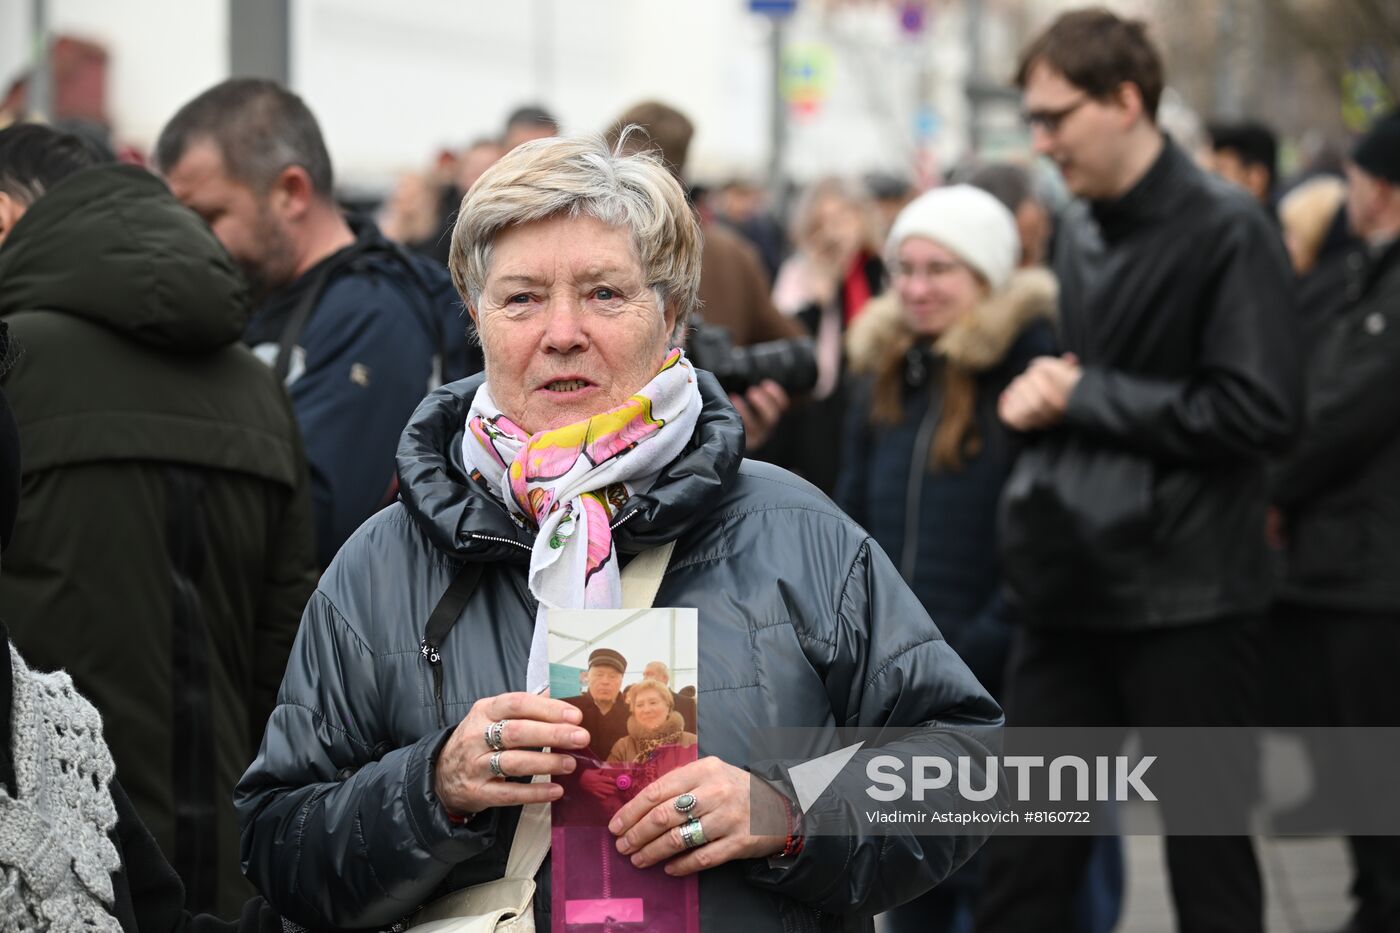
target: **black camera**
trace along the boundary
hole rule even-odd
[[[727,393],[742,394],[764,379],[773,379],[790,394],[805,393],[817,384],[818,374],[814,343],[810,336],[765,342],[736,348],[726,328],[699,323],[691,332],[687,345],[687,356],[694,367],[710,371]]]

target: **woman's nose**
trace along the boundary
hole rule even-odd
[[[544,341],[546,347],[557,352],[575,352],[588,348],[588,339],[584,324],[581,303],[575,298],[565,298],[555,297],[549,303]]]

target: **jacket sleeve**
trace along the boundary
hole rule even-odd
[[[916,754],[985,761],[998,745],[1001,710],[944,640],[881,549],[867,538],[852,564],[838,603],[836,645],[828,679],[839,727],[902,727],[900,740],[862,748],[803,816],[809,824],[852,827],[851,835],[807,834],[801,852],[790,860],[755,860],[749,867],[750,882],[819,909],[840,914],[872,914],[911,900],[953,873],[985,842],[986,830],[968,828],[940,835],[872,834],[861,811],[871,806],[865,769],[875,755],[894,754],[906,760]],[[758,762],[750,770],[791,795],[786,763]],[[924,807],[949,811],[961,809],[954,789],[926,794]],[[972,778],[981,787],[984,775]]]
[[[299,484],[286,496],[282,512],[270,538],[261,602],[258,613],[254,642],[253,684],[249,710],[250,750],[257,747],[270,714],[274,708],[278,691],[307,600],[315,588],[317,576],[309,488],[301,440],[295,439],[299,464]]]
[[[1292,278],[1276,234],[1261,213],[1235,214],[1214,248],[1204,288],[1211,306],[1205,311],[1193,370],[1184,378],[1158,378],[1088,365],[1069,398],[1065,424],[1107,439],[1148,457],[1200,463],[1245,459],[1286,451],[1297,433],[1302,411],[1301,332],[1296,304],[1289,288]]]
[[[433,789],[434,761],[451,728],[430,733],[412,744],[383,753],[385,729],[374,717],[381,706],[371,650],[321,590],[308,604],[279,697],[258,755],[234,792],[241,829],[241,855],[244,873],[282,914],[312,929],[383,926],[401,919],[427,900],[452,867],[486,851],[494,841],[497,813],[488,810],[466,825],[451,824]]]
[[[386,279],[357,276],[339,279],[326,292],[302,335],[307,357],[307,372],[289,385],[309,464],[319,566],[327,567],[342,544],[387,498],[393,481],[398,440],[410,415],[427,392],[437,343],[435,334],[425,331],[409,298]]]
[[[1361,320],[1355,313],[1339,321],[1333,335],[1338,342],[1329,347],[1330,366],[1310,383],[1307,424],[1298,446],[1273,475],[1274,501],[1286,507],[1304,502],[1363,461],[1380,445],[1389,442],[1400,428],[1400,330],[1400,305],[1376,306]]]
[[[181,880],[142,821],[119,783],[114,781],[110,788],[118,819],[112,834],[122,858],[120,873],[114,877],[115,911],[119,919],[129,912],[140,933],[283,933],[282,918],[259,896],[245,902],[238,921],[226,921],[209,914],[192,915],[184,909],[185,891]]]

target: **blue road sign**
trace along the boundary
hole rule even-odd
[[[770,17],[779,18],[789,16],[794,12],[797,5],[797,0],[747,0],[751,12],[765,15]]]

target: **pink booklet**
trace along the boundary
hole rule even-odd
[[[697,613],[692,609],[659,608],[643,610],[553,610],[548,614],[552,696],[579,706],[592,739],[590,749],[576,754],[575,772],[554,779],[566,789],[552,808],[552,909],[554,933],[603,933],[607,931],[653,931],[669,933],[699,933],[698,875],[676,878],[665,874],[662,863],[640,870],[615,848],[617,839],[606,827],[616,812],[660,776],[697,760],[696,705]]]

